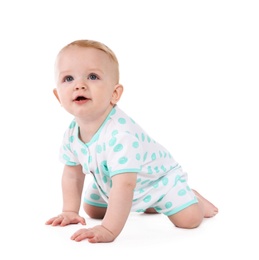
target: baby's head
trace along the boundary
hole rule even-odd
[[[86,118],[86,113],[93,120],[102,115],[107,117],[107,114],[110,110],[119,100],[123,91],[123,86],[119,82],[119,65],[116,56],[110,48],[99,42],[91,40],[78,40],[70,43],[61,49],[57,56],[55,66],[55,70],[56,88],[53,90],[55,95],[63,107],[70,113],[78,117]]]
[[[83,39],[81,40],[77,40],[70,43],[63,47],[58,54],[56,64],[59,59],[63,54],[65,51],[71,47],[91,48],[93,48],[102,51],[109,57],[111,62],[113,66],[113,70],[114,76],[116,80],[116,84],[120,83],[119,82],[119,63],[117,58],[114,52],[108,47],[104,44],[100,42],[92,40],[87,40]]]

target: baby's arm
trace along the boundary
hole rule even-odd
[[[75,166],[71,166],[65,165],[64,168],[62,178],[62,184],[63,204],[63,208],[61,214],[48,220],[46,224],[55,226],[59,225],[61,226],[65,226],[69,224],[75,224],[80,223],[84,225],[86,220],[78,215],[80,208],[81,202],[81,198],[84,182],[85,175],[82,171],[82,167],[79,165]]]
[[[101,225],[88,229],[80,229],[70,238],[76,241],[80,241],[84,239],[88,239],[88,241],[93,243],[104,242],[111,242],[119,235],[123,228],[126,222],[129,215],[131,209],[134,189],[136,184],[136,180],[137,176],[136,173],[125,173],[116,175],[112,179],[112,186],[111,191],[109,196],[108,207],[104,218]]]

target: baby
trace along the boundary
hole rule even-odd
[[[60,103],[68,113],[72,114],[74,118],[65,132],[60,152],[60,159],[64,164],[62,179],[63,207],[62,213],[48,220],[46,224],[54,226],[63,226],[80,223],[85,226],[85,219],[79,215],[82,196],[84,210],[89,217],[102,220],[101,224],[93,227],[80,229],[72,235],[71,239],[77,241],[85,239],[92,243],[114,241],[122,231],[130,212],[163,213],[176,227],[189,229],[199,227],[204,217],[212,217],[218,213],[218,209],[196,191],[190,188],[187,181],[187,175],[165,147],[157,142],[117,105],[123,93],[123,87],[119,82],[119,63],[113,51],[105,45],[99,42],[90,40],[77,40],[62,48],[56,59],[55,70],[56,87],[53,92]],[[83,197],[82,195],[85,177],[90,173],[93,178]]]

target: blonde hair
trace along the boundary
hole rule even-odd
[[[119,63],[117,58],[115,54],[109,47],[102,43],[97,41],[91,40],[81,39],[83,40],[77,40],[70,43],[65,46],[61,49],[59,53],[60,53],[68,47],[71,46],[76,46],[86,48],[94,48],[102,51],[106,53],[111,60],[115,63],[116,73],[118,76],[118,82],[119,80]]]

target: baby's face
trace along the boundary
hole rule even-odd
[[[55,74],[57,89],[56,93],[62,106],[70,113],[76,117],[87,118],[91,120],[95,120],[99,117],[106,115],[113,105],[114,91],[118,82],[117,66],[106,53],[100,50],[92,48],[87,48],[75,46],[69,46],[58,55],[56,62]]]

